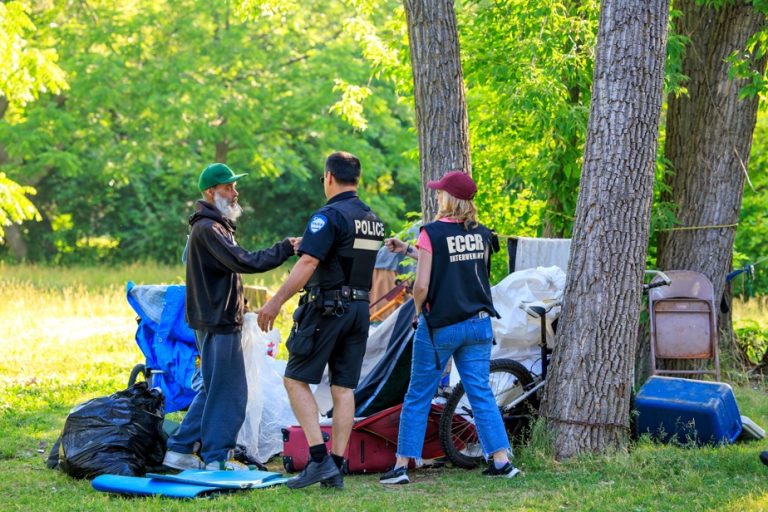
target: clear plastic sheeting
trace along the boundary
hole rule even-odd
[[[158,325],[161,321],[162,315],[165,304],[165,295],[169,285],[141,285],[132,287],[129,292],[141,306],[147,318]]]
[[[267,334],[258,327],[256,313],[247,313],[244,318],[242,341],[245,366],[248,385],[248,399],[245,419],[238,436],[237,444],[245,446],[248,456],[263,463],[269,460],[272,456],[281,452],[283,447],[282,428],[297,424],[283,382],[286,362],[277,360],[267,355],[269,342],[280,344],[280,334],[275,328]]]

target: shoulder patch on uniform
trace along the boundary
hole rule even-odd
[[[315,214],[310,220],[309,225],[309,229],[311,233],[316,233],[325,227],[328,222],[328,218],[321,214]]]

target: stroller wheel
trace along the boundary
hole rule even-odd
[[[128,382],[128,388],[134,385],[139,374],[143,374],[144,380],[146,380],[149,373],[144,364],[136,364],[131,371]]]

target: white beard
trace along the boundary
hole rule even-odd
[[[218,192],[214,192],[214,203],[217,208],[224,217],[232,221],[236,221],[240,217],[243,212],[242,207],[235,201],[230,202],[225,198],[221,196]]]

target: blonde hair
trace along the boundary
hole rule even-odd
[[[436,215],[435,220],[446,217],[450,217],[458,220],[464,224],[465,229],[469,229],[474,227],[478,224],[477,219],[477,211],[473,200],[464,200],[456,198],[442,189],[439,198],[438,211]]]

